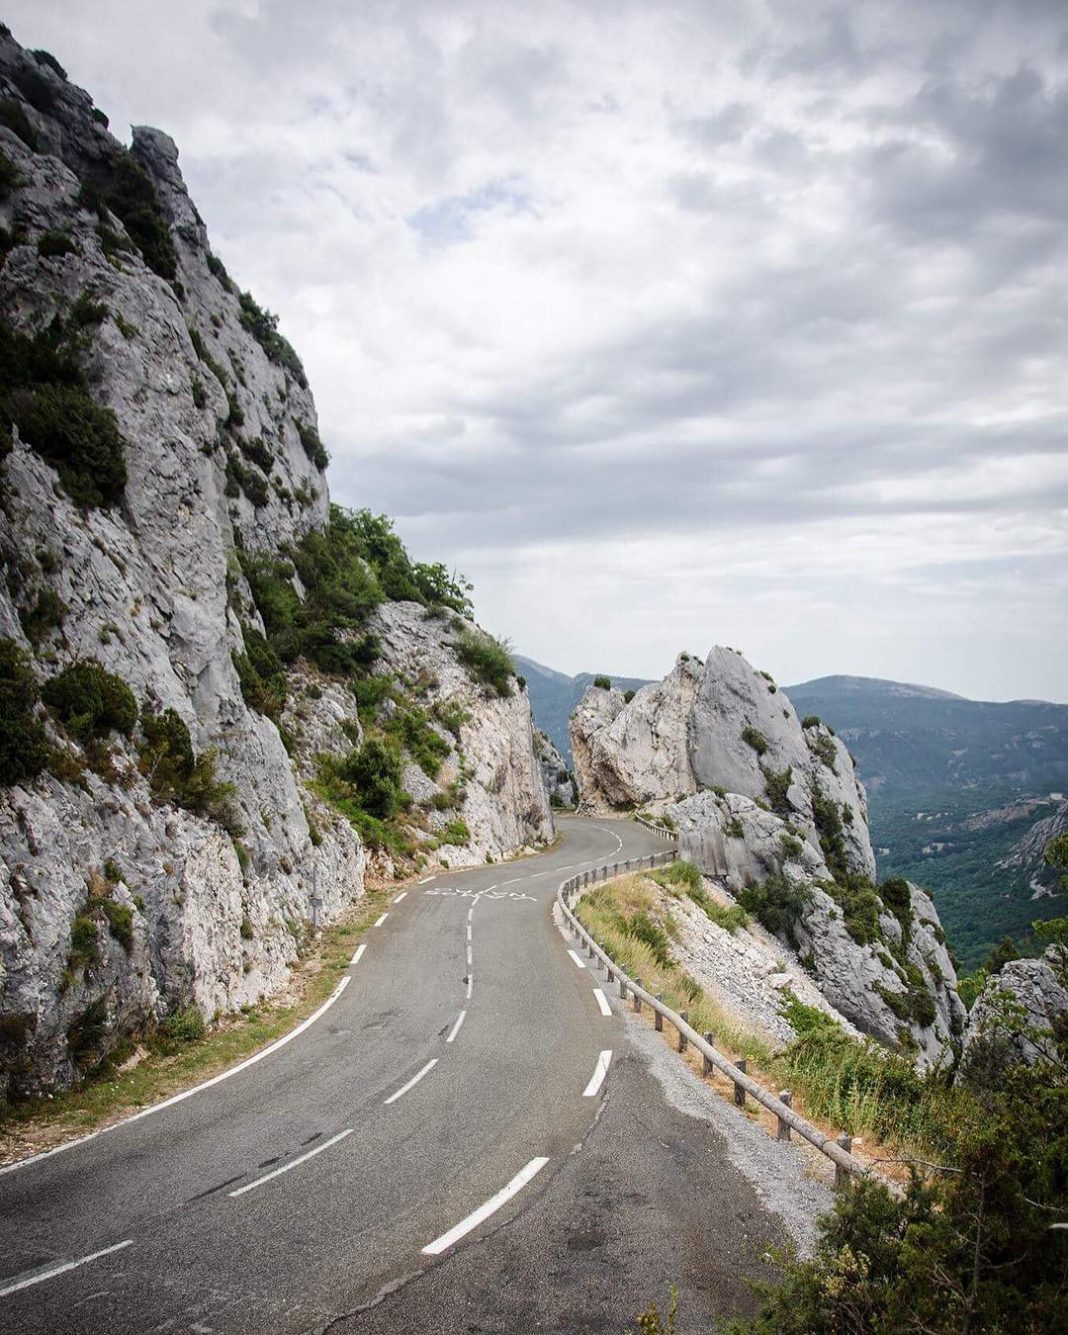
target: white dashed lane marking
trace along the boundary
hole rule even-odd
[[[500,1191],[447,1232],[422,1249],[425,1255],[438,1255],[447,1250],[501,1208],[527,1185],[548,1162],[547,1156],[533,1159]]]
[[[577,967],[583,969],[587,968],[584,962],[575,950],[568,948],[568,954],[570,955]]]
[[[54,1266],[10,1283],[0,1289],[0,1297],[4,1297],[58,1276],[105,1256],[122,1250],[132,1245],[133,1239],[124,1241],[81,1258]]]
[[[602,1014],[607,1017],[611,1017],[613,1012],[604,992],[599,988],[594,988],[593,993]]]
[[[389,1105],[396,1101],[412,1089],[437,1063],[438,1058],[434,1058],[427,1062],[425,1066],[411,1079],[392,1095],[385,1099],[385,1105]]]
[[[231,1198],[237,1198],[279,1177],[320,1154],[346,1138],[353,1133],[351,1128],[343,1131],[301,1156],[244,1186],[228,1193]]]
[[[594,1097],[599,1090],[606,1076],[612,1056],[612,1050],[605,1050],[600,1053],[592,1078],[583,1092],[583,1097]]]

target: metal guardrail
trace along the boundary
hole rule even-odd
[[[677,837],[677,831],[673,831],[646,819],[640,815],[634,815],[634,821],[659,836],[668,840],[674,841]]]
[[[702,1035],[690,1026],[686,1012],[677,1013],[624,972],[583,927],[571,907],[586,886],[648,867],[667,864],[677,858],[677,850],[613,863],[572,876],[558,887],[557,900],[568,927],[586,947],[591,959],[598,959],[606,970],[608,982],[618,981],[622,1000],[630,991],[636,1011],[646,1002],[654,1012],[656,1028],[660,1031],[666,1018],[678,1032],[678,1050],[683,1053],[690,1042],[702,1055],[705,1075],[715,1068],[734,1083],[734,1103],[743,1108],[747,1094],[778,1118],[778,1140],[788,1140],[793,1130],[835,1163],[835,1186],[847,1184],[850,1176],[865,1177],[873,1176],[872,1170],[851,1154],[852,1137],[843,1132],[835,1139],[825,1134],[794,1111],[790,1105],[790,1091],[783,1091],[780,1097],[773,1096],[747,1074],[745,1059],[732,1063],[715,1048],[710,1035]]]

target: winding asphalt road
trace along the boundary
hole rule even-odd
[[[785,1242],[780,1224],[735,1170],[707,1126],[675,1112],[626,1038],[617,1007],[552,924],[552,903],[559,881],[583,867],[664,850],[663,843],[634,823],[561,819],[562,842],[548,854],[438,877],[398,895],[366,937],[331,1004],[290,1041],[221,1081],[88,1141],[0,1172],[0,1330],[15,1332],[415,1332],[619,1332],[676,1283],[685,1332],[712,1330],[715,1316],[749,1304],[744,1283],[765,1247]]]

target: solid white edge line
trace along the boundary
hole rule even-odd
[[[393,898],[392,903],[394,905],[399,904],[406,896],[407,892],[406,890],[401,892]]]
[[[467,1012],[465,1008],[459,1014],[458,1018],[455,1023],[452,1030],[446,1040],[450,1045],[456,1037],[466,1017]]]
[[[360,943],[350,961],[350,967],[358,963],[366,949],[366,943]]]
[[[470,941],[472,940],[472,926],[470,921],[467,926],[467,940]]]
[[[381,926],[389,915],[388,916],[388,911],[381,914],[374,924],[376,928]]]
[[[596,1095],[602,1084],[607,1074],[612,1055],[612,1050],[603,1050],[599,1055],[593,1076],[583,1093],[583,1097],[592,1097]]]
[[[610,1018],[613,1014],[612,1009],[602,989],[598,988],[594,988],[593,993],[596,999],[602,1015]]]
[[[258,1179],[242,1187],[228,1193],[229,1198],[236,1198],[261,1186],[320,1154],[353,1133],[351,1128],[341,1132],[325,1142],[286,1164]]]
[[[384,1100],[384,1105],[389,1105],[399,1099],[417,1084],[437,1063],[438,1059],[434,1058],[427,1062],[425,1066],[413,1077],[404,1085],[392,1095]]]
[[[490,1217],[528,1184],[549,1161],[547,1156],[540,1156],[533,1159],[500,1191],[447,1232],[421,1250],[426,1255],[439,1255],[460,1240],[480,1224]]]
[[[288,1033],[257,1053],[225,1071],[191,1088],[106,1127],[33,1156],[0,1168],[0,1176],[12,1172],[71,1149],[124,1126],[160,1112],[228,1079],[261,1061],[293,1040],[315,1023],[338,999],[352,979],[347,974],[339,982],[332,995],[310,1016]]]
[[[577,967],[584,969],[586,966],[584,962],[574,949],[569,948],[568,953],[572,958]]]
[[[119,1251],[132,1245],[133,1240],[129,1239],[76,1260],[60,1264],[42,1272],[11,1283],[0,1289],[0,1298],[10,1295],[65,1273],[102,1257]]]

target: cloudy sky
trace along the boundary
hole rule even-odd
[[[678,652],[732,643],[784,683],[839,671],[919,681],[986,698],[1068,698],[1068,17],[1063,0],[868,0],[836,7],[808,0],[538,1],[294,0],[8,0],[4,16],[23,44],[50,48],[125,134],[129,123],[153,123],[175,136],[189,187],[233,276],[275,311],[303,357],[316,392],[334,499],[391,513],[414,554],[458,566],[474,580],[479,619],[531,656],[558,668],[661,676]]]

